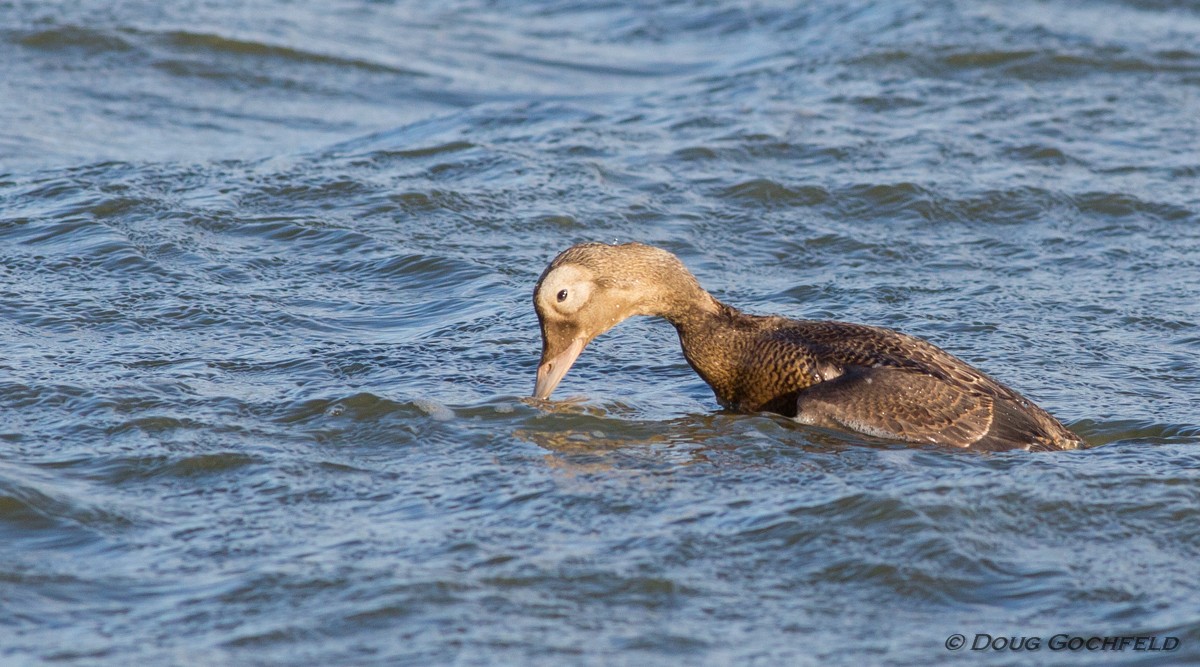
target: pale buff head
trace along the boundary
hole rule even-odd
[[[588,343],[626,318],[636,315],[658,315],[670,318],[678,308],[677,303],[704,293],[695,279],[676,256],[665,250],[637,243],[616,245],[585,243],[570,247],[558,255],[542,274],[534,291],[534,304],[541,327],[543,347],[534,396],[546,400]]]

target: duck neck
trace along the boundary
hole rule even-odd
[[[697,286],[695,292],[686,299],[676,299],[666,308],[655,314],[664,318],[679,330],[690,329],[703,325],[716,318],[725,306],[707,292]]]
[[[673,308],[657,314],[668,320],[676,328],[684,355],[689,364],[713,390],[719,403],[728,408],[736,408],[739,401],[735,385],[737,359],[735,354],[740,336],[734,321],[740,312],[718,300],[696,285],[697,292],[689,300],[677,302]]]
[[[644,315],[662,317],[671,323],[677,330],[685,357],[694,370],[712,387],[719,402],[726,407],[735,407],[738,401],[736,385],[736,351],[739,347],[740,332],[736,324],[740,312],[722,303],[707,292],[677,258],[664,252],[642,272],[620,287],[628,290],[633,307],[623,315]]]
[[[678,329],[707,319],[719,313],[723,306],[703,288],[692,274],[675,257],[671,256],[672,263],[665,266],[656,266],[650,275],[645,276],[630,288],[643,294],[635,314],[663,317]]]

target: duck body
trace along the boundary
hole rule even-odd
[[[984,450],[1019,449],[1076,449],[1083,442],[1042,409],[965,362],[926,341],[885,328],[835,321],[812,321],[746,314],[709,296],[675,256],[664,250],[640,244],[609,245],[588,243],[571,247],[556,257],[540,278],[533,298],[543,333],[543,353],[534,396],[546,400],[590,340],[631,315],[648,315],[666,318],[677,330],[686,360],[711,388],[722,407],[739,412],[772,412],[795,418],[798,422],[905,442],[953,446]]]

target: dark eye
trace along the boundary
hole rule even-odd
[[[568,290],[562,289],[557,293],[556,297],[558,302],[562,302],[566,300],[568,296]]]

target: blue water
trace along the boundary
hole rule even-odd
[[[376,2],[294,3],[267,0],[243,3],[0,3],[0,655],[7,664],[483,664],[1189,664],[1200,658],[1200,55],[1200,11],[1191,3],[1124,1],[708,3]],[[581,240],[651,242],[676,252],[715,296],[746,311],[887,325],[929,339],[1031,397],[1089,442],[1081,452],[979,454],[910,448],[798,426],[778,416],[726,414],[685,362],[669,325],[633,319],[591,344],[547,405],[528,401],[541,347],[530,295],[538,274],[558,251]],[[1048,639],[1059,635],[1177,637],[1176,650],[1051,651]],[[1042,638],[1038,651],[970,650],[981,635]]]

